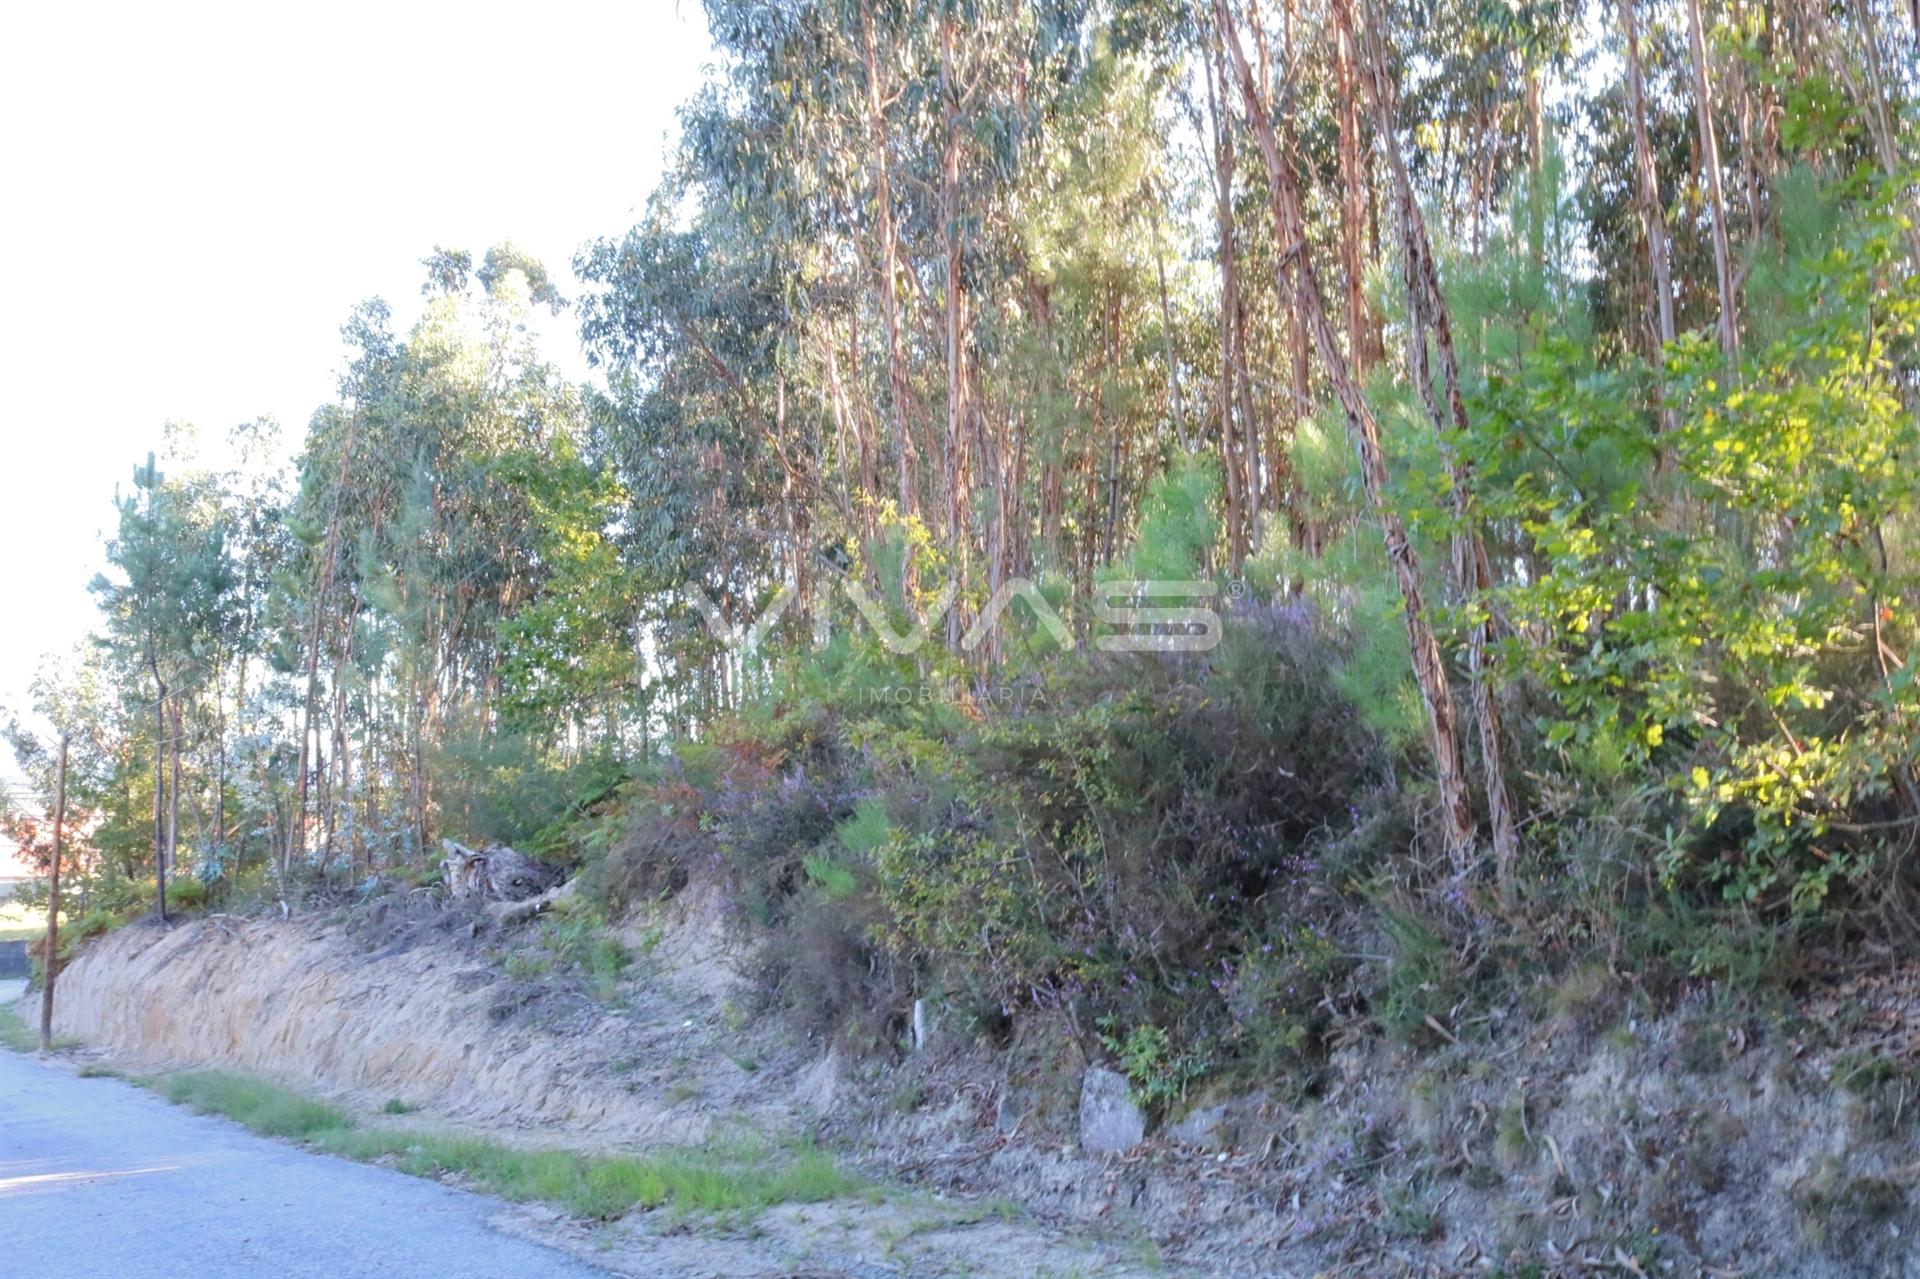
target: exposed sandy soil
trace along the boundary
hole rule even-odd
[[[166,930],[136,925],[100,942],[63,974],[57,1032],[148,1062],[216,1063],[279,1077],[372,1108],[392,1096],[426,1107],[414,1120],[579,1146],[630,1147],[697,1141],[719,1126],[814,1132],[902,1190],[882,1203],[781,1208],[738,1237],[693,1240],[658,1214],[599,1228],[517,1209],[503,1219],[633,1275],[914,1274],[1576,1275],[1592,1273],[1869,1279],[1920,1272],[1914,1183],[1920,1180],[1920,980],[1902,973],[1817,993],[1773,1018],[1733,1013],[1705,994],[1652,1021],[1604,998],[1540,1019],[1489,1017],[1421,1050],[1361,1037],[1335,1055],[1317,1097],[1231,1097],[1211,1130],[1165,1125],[1127,1157],[1091,1157],[1075,1149],[1072,1113],[1086,1056],[1069,1026],[1034,1023],[1008,1051],[947,1041],[899,1062],[850,1063],[748,1017],[713,905],[694,894],[674,916],[628,932],[649,955],[603,1003],[576,977],[510,978],[502,948],[530,945],[539,925],[492,937],[471,916],[399,903],[324,922],[197,921]]]
[[[480,949],[455,942],[477,920],[448,913],[403,931],[386,944],[368,948],[366,935],[339,924],[209,919],[164,929],[139,924],[114,933],[69,967],[60,977],[56,1033],[155,1063],[220,1063],[317,1088],[427,1106],[446,1118],[507,1128],[581,1131],[633,1145],[700,1141],[718,1115],[768,1112],[773,1099],[756,1076],[713,1048],[714,1025],[677,997],[642,986],[618,1012],[563,984],[512,979]],[[697,1095],[676,1096],[675,1085],[700,1060]]]
[[[688,1144],[741,1127],[770,1136],[817,1130],[841,1101],[847,1083],[835,1057],[808,1055],[762,1025],[750,1028],[730,1001],[735,981],[698,910],[629,934],[652,954],[609,1003],[591,998],[577,979],[508,977],[499,947],[527,937],[489,938],[479,917],[432,908],[321,922],[211,918],[166,928],[136,924],[100,940],[61,974],[56,1032],[140,1069],[215,1065],[272,1077],[371,1116],[390,1098],[421,1107],[405,1117],[374,1115],[375,1123],[480,1132],[519,1142],[617,1150]],[[1139,1275],[1165,1272],[1147,1245],[1055,1229],[999,1203],[949,1201],[943,1193],[900,1186],[868,1201],[786,1206],[764,1213],[744,1230],[695,1229],[669,1212],[638,1212],[612,1224],[573,1222],[550,1210],[503,1209],[497,1227],[541,1239],[618,1273],[661,1279],[677,1276],[914,1275]]]

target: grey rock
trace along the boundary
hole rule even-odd
[[[1231,1102],[1196,1108],[1166,1130],[1166,1136],[1175,1141],[1213,1151],[1226,1149],[1234,1145],[1237,1126],[1234,1106]]]
[[[1079,1114],[1081,1149],[1091,1153],[1123,1153],[1137,1146],[1144,1139],[1146,1122],[1145,1114],[1134,1098],[1125,1076],[1099,1066],[1092,1066],[1083,1075]]]
[[[1267,1092],[1257,1092],[1225,1098],[1211,1105],[1196,1107],[1166,1129],[1166,1135],[1174,1141],[1211,1151],[1260,1150],[1285,1122],[1284,1109],[1273,1106]]]

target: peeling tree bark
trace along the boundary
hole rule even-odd
[[[156,869],[156,908],[159,919],[164,923],[167,919],[166,896],[166,880],[168,869],[164,798],[166,771],[166,712],[168,687],[161,677],[153,641],[148,639],[148,663],[157,692],[154,708],[154,763],[155,789],[153,811],[154,858]]]
[[[1661,350],[1656,353],[1656,365],[1664,369],[1664,346],[1676,338],[1668,247],[1663,204],[1659,194],[1658,176],[1646,122],[1644,90],[1634,0],[1618,0],[1618,12],[1625,44],[1625,66],[1634,146],[1638,201],[1646,240],[1653,288],[1655,330]],[[1663,418],[1671,414],[1663,409]]]
[[[1737,357],[1739,344],[1735,283],[1732,264],[1720,160],[1713,117],[1713,99],[1705,46],[1704,29],[1700,0],[1687,0],[1692,63],[1695,86],[1696,116],[1702,159],[1707,181],[1720,308],[1717,329],[1722,350],[1729,360]]]
[[[1284,287],[1284,265],[1291,260],[1299,307],[1335,391],[1360,458],[1363,482],[1383,530],[1387,555],[1401,593],[1414,673],[1425,705],[1435,761],[1445,843],[1458,871],[1470,866],[1476,835],[1463,769],[1450,682],[1442,654],[1428,618],[1419,562],[1403,523],[1385,498],[1388,476],[1377,421],[1353,377],[1330,322],[1310,251],[1296,177],[1290,159],[1280,152],[1271,118],[1247,61],[1225,0],[1212,0],[1216,23],[1237,71],[1248,116],[1269,175],[1270,196]]]
[[[944,280],[943,312],[947,383],[943,505],[949,552],[955,556],[961,581],[968,577],[970,540],[964,533],[971,506],[969,476],[971,467],[969,427],[972,423],[970,318],[960,235],[960,171],[963,112],[979,82],[962,90],[956,65],[953,18],[950,14],[941,18],[939,80],[943,111],[943,134],[939,204]],[[959,642],[964,618],[960,608],[949,610],[946,621],[950,645]]]
[[[281,860],[281,882],[283,890],[296,856],[304,851],[304,841],[310,756],[317,705],[319,656],[324,632],[323,621],[333,581],[335,562],[338,554],[341,497],[352,468],[360,409],[349,415],[340,468],[330,500],[328,525],[322,549],[323,563],[310,605],[312,611],[305,675],[306,684],[300,746],[298,751],[293,809]],[[416,786],[423,772],[420,759],[416,754],[415,775]]]
[[[1297,432],[1299,425],[1312,411],[1309,342],[1306,325],[1298,304],[1299,295],[1293,266],[1283,264],[1284,279],[1280,292],[1282,297],[1293,299],[1293,309],[1287,317],[1292,431]],[[1297,532],[1301,545],[1314,557],[1322,552],[1322,531],[1313,516],[1310,503],[1296,486],[1298,515]],[[1291,63],[1297,47],[1294,38],[1294,0],[1285,0],[1282,10],[1282,30],[1285,56]],[[1289,80],[1288,95],[1281,105],[1283,140],[1288,151],[1294,150],[1292,123],[1293,105]]]
[[[1469,426],[1447,304],[1440,286],[1436,259],[1398,142],[1396,97],[1388,74],[1378,10],[1369,16],[1361,79],[1374,113],[1375,133],[1389,171],[1405,261],[1410,324],[1408,346],[1409,372],[1430,418],[1449,478],[1454,527],[1451,545],[1456,589],[1463,603],[1478,609],[1492,588],[1492,574],[1474,498],[1471,466],[1453,443]],[[1503,733],[1486,653],[1495,636],[1492,615],[1480,615],[1469,629],[1467,659],[1499,891],[1503,898],[1509,896],[1518,853],[1517,827],[1504,775]],[[1435,396],[1428,355],[1429,335],[1437,352],[1448,404],[1444,412]],[[1344,26],[1352,23],[1349,0],[1334,0]]]
[[[1218,99],[1226,93],[1228,84],[1223,54],[1217,41],[1209,41],[1206,67],[1209,117],[1214,131],[1214,158],[1216,221],[1221,289],[1219,328],[1221,369],[1218,391],[1218,404],[1229,566],[1237,573],[1247,552],[1234,431],[1236,367],[1238,363],[1236,317],[1240,307],[1235,221],[1232,202],[1235,157],[1230,129]]]
[[[1357,45],[1350,10],[1343,4],[1334,8],[1334,64],[1338,122],[1337,137],[1338,163],[1342,184],[1342,259],[1345,282],[1349,356],[1355,375],[1362,378],[1376,361],[1365,294],[1362,240],[1367,218],[1367,202],[1363,182],[1358,93],[1356,85]]]
[[[899,316],[897,238],[894,222],[885,126],[885,104],[881,92],[871,4],[861,7],[871,154],[874,173],[877,230],[880,241],[879,266],[881,302],[888,347],[889,406],[896,443],[898,494],[901,516],[910,516],[915,510],[913,478],[914,452],[907,419],[908,383]]]

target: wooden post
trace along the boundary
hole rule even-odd
[[[58,934],[58,914],[60,903],[60,879],[69,737],[64,733],[61,738],[56,783],[53,824],[53,844],[50,867],[49,899],[44,956],[44,971],[40,1023],[40,1052],[45,1053],[51,1051],[54,987],[57,974]]]

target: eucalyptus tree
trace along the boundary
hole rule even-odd
[[[577,445],[585,423],[584,399],[539,353],[529,320],[534,307],[557,310],[565,304],[543,266],[508,244],[489,250],[477,270],[469,253],[442,249],[427,259],[426,311],[404,338],[394,333],[385,303],[365,303],[342,330],[353,352],[341,381],[340,400],[315,413],[298,466],[299,484],[288,513],[295,542],[274,591],[280,668],[298,674],[303,690],[290,807],[278,861],[283,877],[303,858],[314,830],[328,859],[356,866],[426,848],[434,827],[434,758],[450,730],[485,737],[494,731],[501,691],[500,629],[541,590],[540,519],[524,477]]]
[[[119,525],[107,548],[107,559],[118,574],[95,577],[92,587],[104,614],[107,641],[124,669],[144,675],[146,708],[151,714],[154,777],[152,838],[158,915],[166,917],[166,879],[173,869],[177,845],[183,723],[179,704],[207,678],[233,581],[219,512],[193,500],[195,494],[163,476],[152,453],[134,470],[132,489],[116,498]]]
[[[1293,279],[1300,315],[1306,322],[1322,366],[1332,384],[1360,461],[1361,477],[1384,538],[1388,560],[1399,587],[1415,678],[1423,701],[1440,792],[1444,840],[1457,865],[1466,866],[1476,835],[1460,746],[1452,683],[1428,608],[1422,568],[1403,516],[1392,507],[1388,492],[1390,476],[1377,417],[1355,379],[1331,326],[1317,270],[1311,258],[1301,251]],[[1246,55],[1237,21],[1224,0],[1213,0],[1214,16],[1240,86],[1242,103],[1267,169],[1275,237],[1282,243],[1304,245],[1307,235],[1299,184],[1291,158],[1281,150],[1267,102]]]

